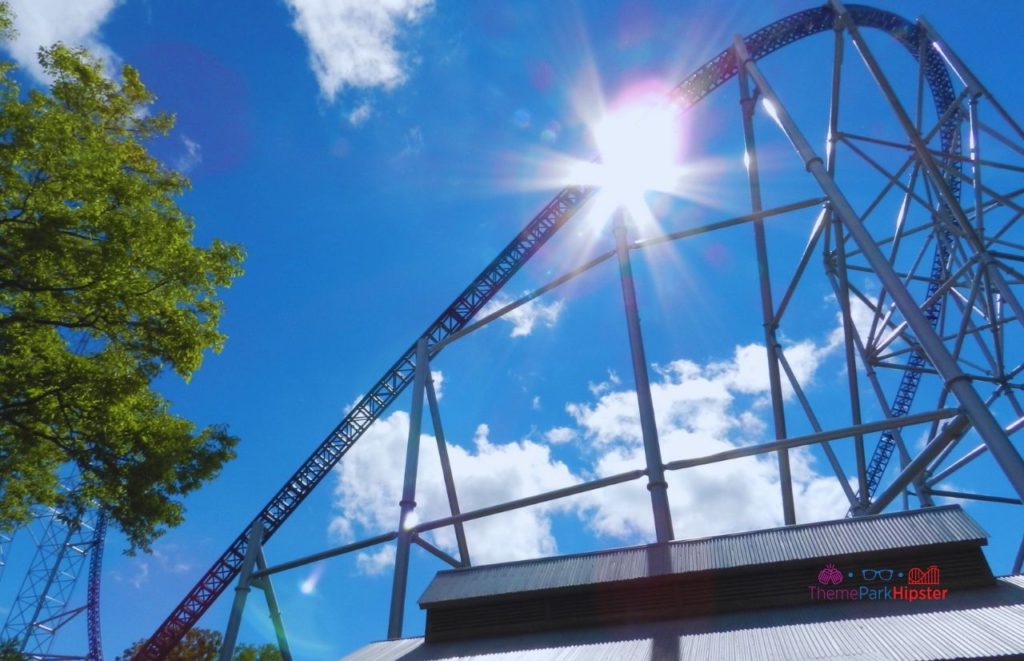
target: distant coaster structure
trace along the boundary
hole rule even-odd
[[[385,543],[398,544],[387,637],[401,637],[410,548],[414,543],[453,567],[471,564],[463,522],[646,477],[658,543],[674,539],[665,476],[668,472],[759,455],[776,456],[784,523],[796,524],[789,451],[798,447],[819,446],[847,499],[851,517],[879,514],[900,498],[926,508],[938,497],[977,500],[1019,507],[1024,497],[1024,461],[1012,438],[1024,424],[1018,393],[1024,368],[1024,310],[1019,299],[1024,251],[1020,230],[1024,137],[1021,127],[926,20],[911,21],[879,9],[832,0],[827,5],[798,12],[734,42],[672,90],[669,100],[684,111],[730,80],[738,79],[751,213],[657,236],[633,239],[621,214],[615,227],[615,247],[479,320],[477,315],[511,279],[595,195],[595,189],[572,185],[560,191],[406,350],[247,525],[149,639],[137,659],[162,660],[236,578],[236,591],[221,658],[230,659],[248,593],[253,586],[264,591],[282,654],[291,655],[270,577],[292,568]],[[619,266],[645,453],[645,468],[467,512],[460,511],[429,366],[442,349],[536,298],[611,260]],[[658,445],[630,262],[631,253],[656,245],[751,226],[758,267],[758,291],[769,380],[774,440],[703,457],[662,462]],[[413,389],[404,486],[394,531],[269,567],[263,547],[361,436],[411,384]],[[792,304],[802,294],[814,255],[821,255],[824,279],[841,320],[845,383],[833,385],[848,409],[849,423],[839,428],[824,424],[779,341]],[[758,61],[799,40],[821,33],[833,33],[825,154],[818,154]],[[758,107],[764,107],[799,158],[816,192],[812,197],[765,209],[754,128]],[[853,130],[840,115],[846,79],[842,62],[851,43],[887,111],[890,131],[869,135]],[[412,523],[424,403],[437,439],[451,517]],[[766,221],[811,215],[806,245],[790,263],[769,262]],[[988,454],[1012,491],[1006,494],[968,493],[943,487],[949,477]],[[887,34],[911,56],[913,76],[891,77],[881,48],[863,34],[870,29]],[[423,533],[453,526],[459,558],[432,544]],[[863,194],[865,171],[881,181],[879,189]],[[899,473],[884,482],[892,455],[899,457]],[[953,458],[964,439],[978,439],[973,448]],[[881,434],[870,459],[864,437]],[[917,448],[907,441],[908,433],[927,439]],[[792,436],[786,428],[810,428],[809,433]],[[871,277],[873,290],[866,289],[857,278]],[[832,444],[853,441],[842,453]],[[1020,571],[1023,544],[1014,567]],[[836,167],[842,149],[845,168]],[[773,282],[780,270],[789,276]]]
[[[22,658],[41,661],[61,659],[81,659],[89,661],[103,661],[100,612],[100,594],[103,552],[106,532],[106,514],[94,509],[77,514],[52,507],[38,507],[32,521],[17,533],[22,537],[28,537],[34,550],[0,633],[0,640],[13,641]],[[0,579],[6,567],[11,546],[15,543],[12,535],[0,536]],[[84,600],[77,588],[86,566],[88,576]],[[84,645],[78,627],[72,635],[67,633],[84,621],[85,626]],[[18,550],[27,551],[30,544],[18,544]],[[61,642],[59,651],[53,648],[59,637]],[[72,485],[77,481],[71,477],[66,483]]]

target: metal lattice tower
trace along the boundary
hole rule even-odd
[[[0,580],[2,580],[7,565],[7,561],[10,547],[13,540],[13,533],[0,532]]]
[[[223,654],[229,654],[250,587],[264,590],[282,651],[288,648],[269,577],[308,563],[393,541],[398,543],[389,637],[401,636],[409,547],[415,543],[451,566],[469,565],[463,522],[634,480],[646,480],[656,522],[668,516],[663,474],[762,454],[776,457],[784,523],[797,523],[788,453],[796,448],[817,447],[835,475],[854,516],[878,514],[901,498],[927,508],[937,496],[1020,506],[1024,497],[1024,461],[1012,438],[1024,425],[1024,410],[1017,393],[1024,385],[1023,237],[1018,222],[1024,215],[1024,130],[924,18],[914,22],[882,10],[833,0],[829,5],[798,12],[734,42],[674,88],[669,100],[684,113],[734,78],[738,83],[750,213],[651,237],[629,238],[626,222],[616,221],[615,247],[482,319],[474,318],[512,278],[596,193],[588,187],[565,187],[497,256],[395,362],[242,531],[151,637],[139,659],[163,658],[237,577],[238,583]],[[460,512],[429,368],[442,349],[512,310],[609,261],[619,261],[642,424],[646,369],[638,322],[628,309],[636,304],[630,268],[630,253],[715,232],[748,232],[752,227],[758,272],[754,293],[769,375],[773,440],[712,455],[662,462],[655,435],[643,430],[647,467],[468,512]],[[413,393],[404,487],[396,531],[268,568],[263,547],[368,428],[412,384]],[[792,311],[796,300],[821,301],[826,293],[840,322],[838,345],[846,369],[827,402],[815,402],[787,355],[785,332],[807,323]],[[807,91],[771,67],[771,54],[812,36],[828,44],[829,82],[825,95],[827,134],[790,113],[786,101]],[[425,402],[438,444],[452,516],[413,524],[418,448]],[[758,168],[758,145],[768,138],[796,153],[804,195],[769,208],[764,204],[773,174]],[[968,493],[944,487],[947,478],[985,455],[993,462],[1005,493]],[[855,113],[846,84],[857,76],[871,84],[875,107],[887,122],[881,130],[858,115],[869,103],[857,93]],[[803,247],[772,240],[775,224],[786,222],[806,229]],[[423,534],[454,526],[459,558],[433,545]],[[884,481],[891,456],[899,457],[899,474]],[[657,527],[659,542],[673,537],[670,523]],[[870,459],[867,438],[882,435]],[[974,447],[953,458],[962,442]],[[918,448],[907,439],[912,435],[925,439]]]
[[[19,651],[28,659],[83,659],[98,661],[102,659],[99,623],[99,608],[100,572],[106,524],[105,514],[91,509],[79,517],[73,517],[56,508],[40,508],[32,522],[22,530],[22,537],[29,536],[36,548],[2,631],[2,638],[17,641]],[[85,612],[88,626],[88,652],[81,654],[51,654],[55,641],[71,622],[79,618]],[[88,559],[90,566],[86,603],[79,603],[76,590]]]

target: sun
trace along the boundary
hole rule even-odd
[[[638,225],[643,225],[652,220],[650,210],[645,199],[646,194],[653,191],[674,193],[678,190],[683,171],[678,162],[680,145],[678,109],[662,100],[639,99],[622,105],[591,125],[589,130],[599,153],[599,159],[592,162],[579,162],[571,168],[569,179],[573,184],[591,186],[601,189],[594,208],[605,218],[620,207],[626,209]]]

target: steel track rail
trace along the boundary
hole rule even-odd
[[[100,613],[101,575],[107,520],[105,511],[99,510],[95,527],[93,544],[91,550],[87,591],[87,613],[88,661],[103,661]]]

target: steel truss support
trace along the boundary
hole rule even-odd
[[[613,227],[627,326],[630,350],[635,383],[648,480],[648,485],[652,506],[657,543],[672,541],[674,535],[663,465],[644,349],[628,244],[626,239],[625,210],[620,208],[615,214]]]
[[[0,578],[1,580],[6,567],[9,550],[13,537],[13,533],[0,532]]]
[[[1019,505],[1024,504],[1024,500],[1004,497],[955,491],[931,489],[927,491],[932,495],[952,498],[1013,505]]]
[[[219,661],[230,661],[233,655],[242,616],[248,595],[251,589],[251,574],[255,566],[263,535],[262,525],[258,521],[250,528],[247,540],[247,546],[243,562],[240,569],[233,602],[221,649],[218,657]]]
[[[937,474],[932,474],[936,466],[940,464],[943,458],[948,454],[948,450],[938,457],[929,469],[925,476],[924,487],[929,489],[965,466],[983,454],[988,450],[988,446],[982,443],[971,450],[946,468],[941,471]],[[1006,428],[1007,436],[1012,435],[1024,427],[1024,416]]]
[[[890,485],[880,494],[876,497],[867,510],[866,514],[879,514],[909,485],[921,474],[928,465],[946,446],[960,438],[970,428],[970,418],[965,415],[961,415],[942,426],[938,434],[929,440],[922,452],[907,465]]]
[[[439,406],[432,375],[428,369],[426,377],[426,391],[442,472],[451,515],[457,516],[461,513],[457,495],[440,414]],[[455,537],[460,559],[458,566],[469,567],[471,562],[463,524],[459,521],[454,524]],[[428,550],[432,548],[423,540],[417,537],[415,541]],[[441,558],[447,562],[451,562],[449,558]]]
[[[816,433],[821,433],[823,429],[808,400],[805,393],[782,350],[780,349],[777,354],[779,361],[809,423]],[[851,508],[855,506],[857,501],[856,497],[837,457],[828,440],[824,440],[821,445],[831,466],[841,488],[846,496]]]
[[[425,338],[420,338],[416,345],[416,365],[413,387],[403,487],[400,503],[400,512],[397,530],[398,534],[388,630],[388,639],[396,639],[401,637],[403,624],[409,563],[410,546],[412,542],[412,533],[409,529],[413,512],[416,506],[415,497],[422,421],[423,403],[427,377],[429,373]]]
[[[256,575],[257,570],[263,572],[267,569],[262,545],[263,539],[263,525],[255,521],[247,536],[247,546],[237,582],[235,595],[218,658],[219,661],[231,661],[237,642],[238,633],[249,592],[254,587],[263,590],[279,650],[284,661],[291,661],[292,657],[279,607],[270,577],[266,574]]]
[[[1024,131],[1014,119],[973,73],[956,53],[925,18],[921,17],[917,21],[927,32],[928,40],[933,44],[941,56],[965,85],[969,93],[974,97],[983,96],[991,103],[1003,120],[1013,128],[1020,138],[1024,138]]]
[[[766,240],[763,220],[753,220],[753,227],[758,267],[765,343],[769,377],[769,386],[776,440],[786,438],[787,434],[778,353],[781,349],[777,336],[777,326],[774,322],[774,310],[770,280]],[[763,210],[753,121],[756,99],[750,94],[748,75],[741,69],[738,78],[740,86],[746,162],[748,175],[752,212],[759,213]],[[784,519],[785,525],[794,525],[796,521],[791,472],[788,450],[779,450],[777,454]]]
[[[280,610],[270,576],[257,577],[251,577],[253,584],[262,589],[265,595],[268,609],[279,650],[283,661],[291,661],[292,658]],[[256,563],[259,570],[267,569],[264,553],[261,546],[257,556]]]
[[[882,285],[914,333],[924,353],[942,378],[946,386],[958,400],[965,414],[964,430],[969,421],[987,444],[1018,494],[1024,498],[1024,462],[1000,425],[976,391],[969,377],[963,372],[865,227],[845,196],[792,118],[764,75],[749,56],[743,43],[739,41],[736,45],[740,66],[746,69],[770,104],[781,128],[830,202],[831,207],[874,270]],[[895,484],[906,481],[899,488],[906,486],[916,475],[906,476],[913,466],[919,474],[928,466],[915,460],[909,464]],[[855,26],[849,26],[863,57],[867,51],[857,37]],[[867,510],[872,513],[879,511],[878,503],[884,499],[880,496]],[[943,198],[947,204],[957,202],[951,194]],[[841,16],[845,10],[834,1]],[[891,485],[882,496],[889,497]],[[923,154],[922,160],[930,159],[930,155]],[[963,232],[971,232],[971,227],[964,227]],[[941,189],[942,181],[935,184]]]
[[[428,400],[450,510],[453,517],[458,517],[460,512],[438,405],[431,374],[427,338],[420,338],[416,345],[416,365],[413,384],[412,400],[404,477],[397,534],[397,544],[388,629],[388,639],[398,639],[402,634],[411,544],[415,543],[447,563],[457,566],[469,566],[469,554],[462,521],[457,519],[453,522],[461,561],[456,561],[439,549],[417,535],[411,518],[416,506],[415,500],[424,399]]]
[[[27,530],[35,543],[36,551],[3,628],[1,638],[17,641],[18,650],[27,659],[55,658],[50,652],[56,636],[73,620],[83,613],[89,612],[90,651],[99,649],[98,623],[99,575],[94,575],[95,584],[90,584],[87,603],[75,606],[72,602],[86,560],[92,554],[94,564],[103,550],[103,527],[100,514],[94,510],[88,510],[78,518],[56,508],[46,508],[39,511]],[[95,659],[96,654],[85,654],[66,658]]]
[[[753,445],[699,457],[668,462],[663,467],[666,472],[777,452],[783,449],[793,449],[880,431],[893,426],[909,426],[954,418],[959,413],[954,409],[939,409],[932,411],[909,414],[896,420],[884,419],[852,427],[826,431]],[[423,540],[420,535],[426,532],[580,494],[640,479],[646,476],[646,470],[634,470],[570,486],[417,524],[409,528],[414,542],[449,564],[458,566],[462,564]],[[261,567],[249,575],[254,580],[333,557],[361,550],[396,540],[399,533],[390,532],[270,567]]]
[[[995,305],[991,297],[994,289],[1001,301],[1009,305],[1017,319],[1024,319],[1024,308],[1008,285],[983,239],[981,185],[977,155],[977,98],[985,89],[953,53],[954,70],[967,86],[970,97],[968,117],[972,139],[972,156],[975,192],[975,217],[973,225],[942,171],[936,158],[920,135],[851,16],[840,0],[831,0],[831,5],[846,27],[863,60],[906,134],[918,161],[941,202],[941,209],[946,210],[954,222],[952,229],[963,238],[980,264],[976,278],[985,280],[988,285],[984,302],[990,320],[996,324],[993,328],[995,351],[1001,352],[1001,328],[996,321]],[[1024,461],[970,384],[962,380],[951,388],[968,410],[975,409],[972,420],[999,464],[1020,495],[1024,496]],[[944,356],[935,357],[927,348],[926,352],[940,374],[945,369],[935,361],[946,362]],[[950,356],[946,370],[950,367],[959,372],[955,356]],[[966,379],[963,373],[942,374],[947,378]],[[1020,134],[1019,128],[996,103],[1001,113]],[[928,337],[938,346],[944,348],[939,338]],[[912,328],[914,320],[901,309]],[[981,414],[984,409],[984,415],[975,420],[974,414]],[[940,51],[950,63],[950,56]],[[915,333],[921,336],[920,330],[914,328]],[[962,395],[972,402],[969,406]],[[1002,371],[997,364],[997,376]],[[953,176],[961,174],[954,169]],[[934,30],[924,29],[934,35]]]

